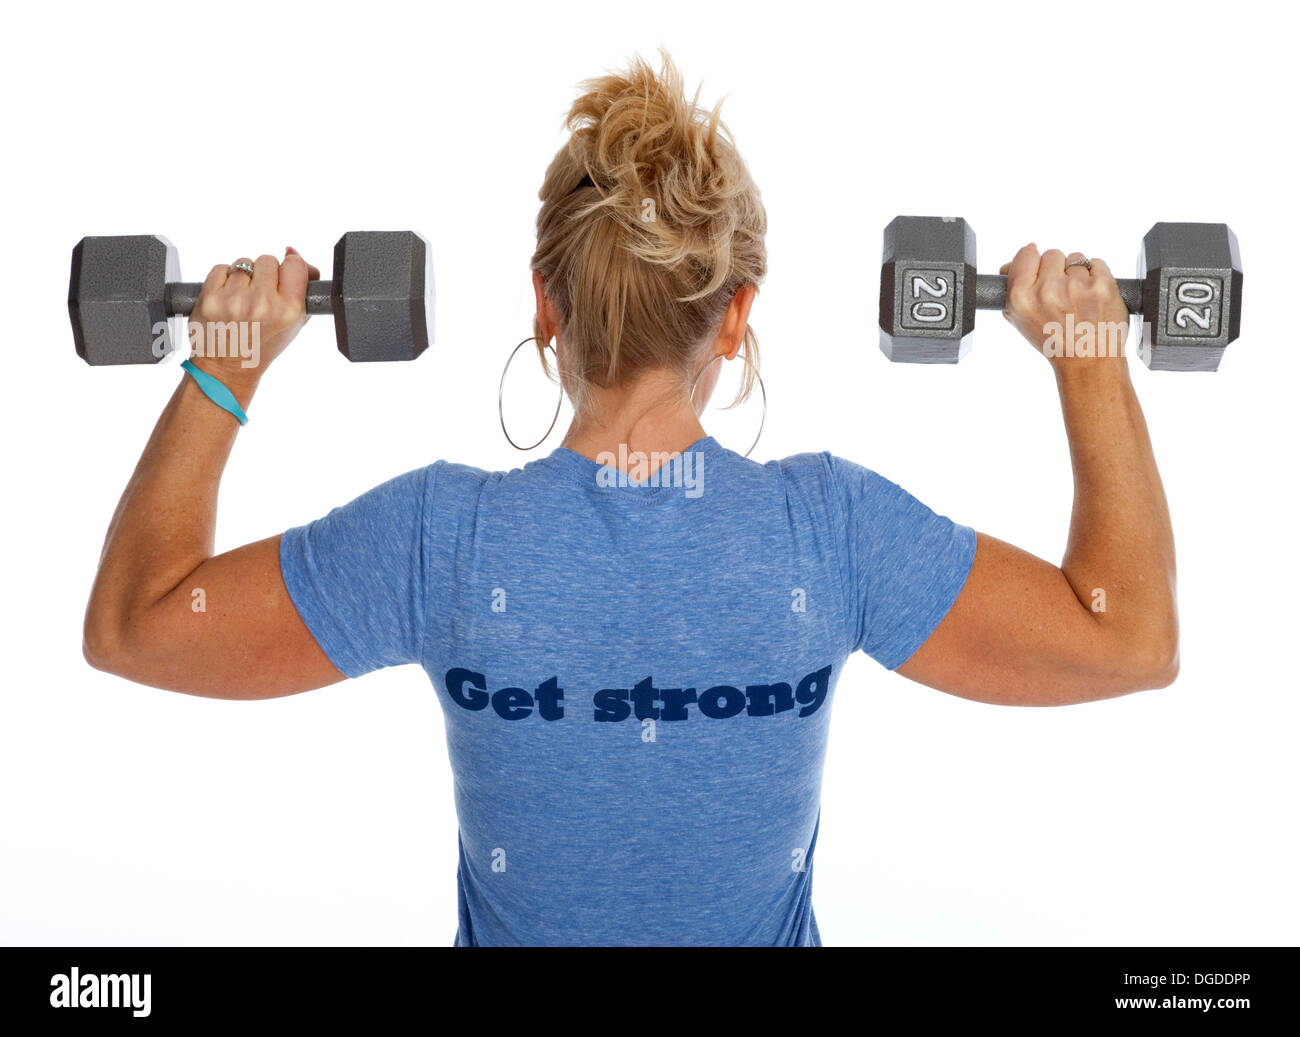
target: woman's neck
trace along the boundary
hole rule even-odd
[[[658,384],[640,383],[633,388],[597,390],[586,413],[575,416],[561,445],[596,462],[626,470],[634,465],[645,465],[637,469],[652,474],[668,456],[678,453],[704,437],[706,433],[689,401],[683,398],[679,381],[670,379]],[[637,455],[644,455],[647,461],[641,461]]]

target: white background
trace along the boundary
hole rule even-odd
[[[992,271],[1026,241],[1103,256],[1129,276],[1141,236],[1155,220],[1227,221],[1238,234],[1246,272],[1244,331],[1216,375],[1134,372],[1172,507],[1179,561],[1183,672],[1172,688],[1062,709],[993,708],[913,685],[859,656],[839,682],[826,775],[814,903],[826,944],[1274,944],[1297,942],[1294,456],[1296,427],[1294,14],[1279,4],[649,4],[368,4],[106,4],[10,8],[0,64],[6,152],[0,280],[5,297],[3,695],[0,705],[0,942],[19,944],[450,944],[455,930],[456,833],[441,714],[425,674],[407,666],[284,700],[233,704],[155,690],[92,671],[80,657],[80,623],[107,521],[157,415],[179,378],[177,368],[90,369],[75,356],[65,308],[70,249],[85,234],[163,233],[179,247],[185,277],[199,280],[212,264],[293,245],[328,271],[332,243],[346,229],[419,229],[432,241],[438,296],[435,345],[410,367],[348,365],[335,351],[330,320],[315,319],[262,385],[223,482],[219,550],[310,520],[387,478],[442,456],[495,469],[522,464],[497,427],[496,386],[508,350],[530,332],[529,260],[540,180],[578,81],[665,44],[708,102],[727,94],[724,114],[765,196],[771,271],[754,310],[770,407],[758,460],[825,448],[881,471],[943,513],[1059,562],[1072,498],[1065,441],[1048,366],[995,315],[982,315],[974,353],[958,368],[891,366],[875,345],[880,230],[896,212],[966,216],[978,233],[982,269]]]

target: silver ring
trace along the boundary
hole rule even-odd
[[[230,265],[230,272],[240,271],[245,273],[251,277],[254,275],[254,268],[252,264],[246,261],[241,260]]]
[[[1075,266],[1084,266],[1090,273],[1092,269],[1092,261],[1086,257],[1080,260],[1074,260],[1070,261],[1065,264],[1065,269]]]

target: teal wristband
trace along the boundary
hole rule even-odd
[[[231,413],[239,422],[241,426],[246,425],[248,421],[247,416],[238,403],[234,395],[221,381],[193,365],[190,360],[185,360],[179,365],[192,376],[200,390],[215,404]]]

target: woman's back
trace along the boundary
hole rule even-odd
[[[281,539],[282,572],[296,608],[334,665],[353,678],[381,666],[418,662],[427,670],[444,708],[460,830],[460,944],[818,944],[810,896],[822,773],[834,687],[847,655],[861,647],[891,669],[907,659],[949,610],[974,560],[975,532],[930,511],[891,482],[830,454],[802,454],[760,466],[705,436],[642,485],[566,448],[504,474],[441,461],[393,480]]]
[[[1129,312],[1105,263],[1026,245],[1007,266],[1009,318],[1054,364],[1077,486],[1066,554],[1059,567],[986,535],[936,515],[889,480],[825,452],[757,465],[713,441],[700,422],[725,363],[739,360],[745,373],[735,403],[765,394],[750,311],[766,269],[766,213],[756,186],[718,115],[690,101],[668,56],[658,74],[643,62],[585,83],[565,122],[570,131],[543,178],[532,267],[536,351],[575,408],[561,447],[521,469],[494,473],[441,461],[389,481],[309,525],[212,557],[217,481],[262,372],[303,326],[311,268],[295,253],[214,267],[195,305],[191,330],[263,314],[259,368],[232,356],[198,356],[160,421],[112,521],[85,620],[84,655],[96,666],[159,687],[230,699],[296,694],[385,666],[420,663],[444,705],[460,825],[460,944],[816,944],[810,884],[832,692],[847,655],[860,649],[911,680],[982,702],[1058,706],[1169,685],[1179,669],[1173,538],[1158,472],[1126,367],[1107,357],[1050,353],[1048,328],[1115,326]],[[859,295],[849,273],[830,269],[818,305],[839,307],[850,327]],[[528,338],[503,355],[508,367]]]

